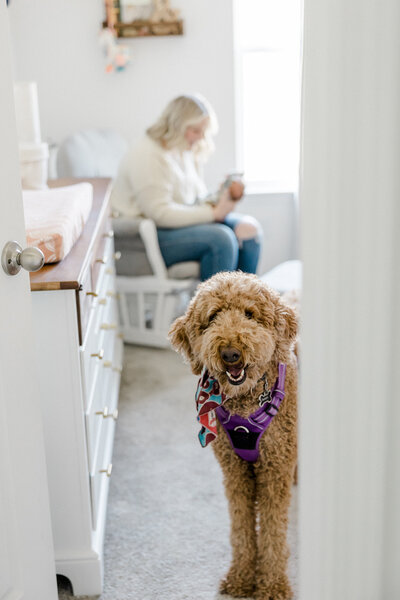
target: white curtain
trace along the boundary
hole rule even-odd
[[[301,252],[304,262],[300,414],[300,600],[397,600],[400,594],[400,267],[400,0],[305,0],[300,203],[301,209]]]

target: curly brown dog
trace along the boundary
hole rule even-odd
[[[235,597],[254,596],[259,600],[287,600],[293,596],[286,572],[289,552],[286,538],[291,489],[296,462],[297,440],[297,361],[292,349],[297,332],[297,320],[294,310],[283,303],[278,294],[264,284],[257,276],[236,272],[217,274],[200,285],[185,314],[173,323],[170,332],[171,345],[189,361],[194,374],[201,374],[204,380],[210,374],[219,384],[224,402],[222,409],[234,420],[237,414],[247,420],[263,410],[264,421],[271,414],[270,424],[258,440],[258,459],[250,461],[242,458],[243,450],[235,451],[232,446],[252,447],[254,440],[246,441],[242,436],[253,436],[241,426],[229,431],[223,428],[220,416],[216,419],[217,436],[211,445],[223,471],[225,489],[229,504],[231,523],[232,562],[229,570],[220,585],[220,591]],[[282,365],[286,365],[284,391],[275,403],[279,408],[272,406],[271,397],[266,392],[280,376]]]

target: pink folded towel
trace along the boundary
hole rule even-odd
[[[81,234],[91,210],[93,198],[93,186],[89,183],[80,183],[69,186],[42,190],[23,190],[23,199],[27,240],[28,246],[37,246],[44,254],[46,263],[55,263],[65,258]]]

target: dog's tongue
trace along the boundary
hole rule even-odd
[[[228,369],[229,373],[235,377],[237,377],[241,372],[243,368],[244,367],[229,367]]]

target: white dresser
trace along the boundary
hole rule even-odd
[[[115,427],[118,416],[118,396],[123,354],[123,344],[119,330],[115,282],[114,251],[109,202],[109,179],[89,179],[94,189],[93,208],[81,236],[67,257],[57,265],[46,265],[41,271],[31,274],[31,283],[36,342],[40,365],[40,381],[52,522],[57,574],[65,576],[70,580],[75,595],[93,595],[101,593],[103,576],[103,544],[109,483],[112,475],[112,453]],[[52,186],[72,184],[82,180],[64,180],[55,181]]]

